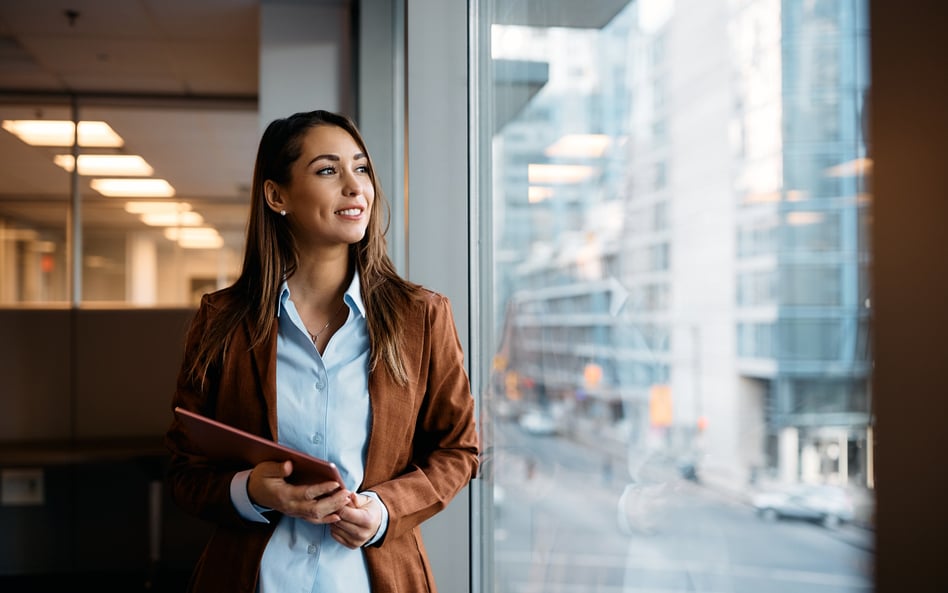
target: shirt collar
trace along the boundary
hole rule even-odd
[[[364,319],[365,315],[365,306],[361,296],[361,284],[358,269],[353,271],[353,277],[347,289],[344,294],[344,300],[350,307],[355,309]],[[281,312],[290,296],[290,291],[285,278],[281,285],[276,315],[279,317]]]

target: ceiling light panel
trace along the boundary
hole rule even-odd
[[[167,239],[177,242],[182,248],[205,249],[219,248],[223,246],[224,242],[218,231],[212,227],[191,227],[185,228],[169,227],[164,230],[164,234]]]
[[[154,170],[140,155],[87,155],[78,156],[79,166],[79,174],[85,176],[115,176],[146,177],[152,175]],[[74,156],[67,154],[59,154],[54,157],[54,163],[69,172],[73,172],[74,164]]]
[[[92,189],[107,197],[171,197],[175,195],[175,190],[165,179],[103,178],[95,178],[90,183]]]
[[[196,227],[204,224],[204,219],[199,213],[190,211],[184,212],[159,212],[145,213],[141,215],[142,222],[150,226],[176,227],[181,226]]]
[[[595,174],[596,170],[592,167],[581,165],[537,164],[528,164],[528,180],[530,184],[544,184],[548,185],[557,184],[567,184],[576,183],[587,180]]]
[[[186,202],[160,201],[130,201],[125,204],[125,211],[131,214],[162,213],[175,213],[186,212],[192,210],[191,204]]]
[[[74,145],[74,122],[66,120],[3,120],[2,128],[15,135],[25,143],[36,146],[52,146],[65,147]],[[116,148],[124,145],[124,141],[105,121],[80,121],[78,128],[78,139],[80,147]]]
[[[611,143],[610,137],[602,134],[569,134],[563,136],[544,151],[547,156],[554,157],[593,158],[602,156]]]

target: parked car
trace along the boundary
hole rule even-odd
[[[558,424],[551,414],[541,411],[531,411],[522,415],[519,420],[519,424],[522,429],[527,432],[534,435],[550,436],[558,434]]]
[[[753,497],[752,503],[758,515],[771,521],[784,518],[819,522],[827,527],[835,527],[844,522],[851,522],[854,517],[854,503],[851,495],[839,486],[817,484],[798,484],[790,486],[761,491]]]

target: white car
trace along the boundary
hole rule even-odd
[[[753,497],[752,503],[758,515],[769,520],[784,518],[813,521],[817,521],[828,527],[835,527],[844,522],[852,521],[854,517],[854,503],[851,495],[839,486],[812,484],[797,484],[760,492]]]
[[[547,413],[538,411],[532,411],[524,414],[520,417],[519,424],[522,429],[527,432],[534,435],[556,435],[558,432],[558,425],[553,416]]]

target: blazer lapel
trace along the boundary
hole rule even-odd
[[[269,336],[251,350],[255,368],[255,373],[259,382],[259,393],[263,394],[267,416],[267,422],[273,439],[278,441],[278,434],[276,384],[276,354],[278,325],[275,321]],[[247,345],[250,345],[250,326],[245,322],[245,333],[247,337]]]

